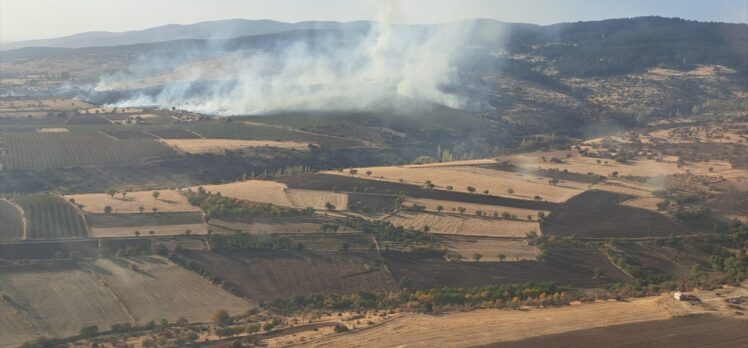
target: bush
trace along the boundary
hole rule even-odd
[[[348,327],[346,325],[340,324],[336,324],[334,328],[334,332],[339,333],[345,332],[349,331]]]
[[[89,325],[91,326],[86,326],[81,328],[80,331],[80,336],[86,337],[90,337],[94,336],[98,334],[99,330],[98,326],[94,325]]]

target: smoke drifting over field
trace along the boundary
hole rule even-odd
[[[196,112],[221,115],[259,114],[285,110],[356,110],[373,108],[388,104],[395,100],[412,99],[430,102],[456,108],[463,108],[470,103],[467,99],[446,91],[457,84],[457,66],[473,27],[470,21],[434,26],[404,26],[391,24],[392,12],[385,8],[379,21],[370,25],[368,30],[355,30],[333,33],[296,33],[292,40],[280,40],[268,47],[243,49],[228,49],[219,45],[210,51],[209,58],[174,68],[162,68],[166,73],[154,74],[139,68],[123,73],[103,77],[97,87],[97,91],[125,91],[111,104],[122,107],[141,106],[171,107]],[[162,58],[147,58],[137,62],[152,71],[170,63]]]

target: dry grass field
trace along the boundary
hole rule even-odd
[[[199,224],[161,225],[162,226],[156,225],[154,226],[146,225],[135,227],[94,227],[90,228],[91,237],[98,238],[127,237],[134,237],[137,230],[141,236],[159,236],[182,235],[186,234],[188,230],[190,234],[194,234],[198,235],[203,234],[207,234],[208,228],[206,224],[201,223]]]
[[[455,212],[460,207],[465,208],[465,215],[474,215],[476,211],[481,211],[490,215],[494,212],[501,214],[506,212],[512,215],[516,215],[518,218],[523,219],[530,215],[536,218],[537,214],[540,210],[525,209],[484,204],[467,203],[444,200],[441,200],[418,198],[407,198],[404,203],[406,205],[412,205],[414,204],[425,207],[425,210],[431,212],[438,212],[438,206],[444,207],[443,208],[442,212]],[[547,213],[547,211],[542,212]]]
[[[532,200],[536,195],[547,201],[556,202],[562,202],[586,189],[589,185],[576,182],[564,182],[554,185],[549,183],[550,178],[488,169],[468,166],[445,166],[429,167],[429,165],[419,165],[415,166],[400,166],[357,168],[357,172],[354,176],[359,178],[404,183],[422,186],[429,182],[435,185],[434,189],[447,190],[450,185],[455,192],[469,192],[467,188],[472,185],[476,190],[476,194],[485,194],[483,190],[488,190],[490,195]],[[350,175],[348,171],[341,172],[330,171],[326,174]]]
[[[164,139],[159,140],[175,149],[186,153],[195,154],[203,154],[207,153],[222,154],[228,151],[233,151],[256,147],[270,147],[286,149],[301,150],[308,150],[308,144],[288,141],[270,141],[272,140],[263,141],[226,139]]]
[[[480,261],[499,261],[499,255],[504,255],[504,261],[534,260],[539,253],[538,249],[521,240],[510,240],[490,238],[446,236],[440,239],[450,250],[460,255],[466,260],[472,260],[476,253],[481,255]]]
[[[525,237],[528,232],[533,231],[539,233],[540,229],[537,222],[532,222],[525,220],[510,220],[453,214],[399,212],[385,219],[395,225],[403,226],[408,229],[423,230],[425,226],[428,226],[431,233],[477,236],[500,237]]]
[[[154,256],[123,259],[99,259],[90,266],[95,274],[107,285],[133,316],[138,323],[144,324],[151,320],[166,319],[172,322],[183,316],[190,321],[208,321],[217,309],[226,309],[233,315],[241,313],[253,307],[251,303],[235,296],[212,284],[198,275],[163,258]],[[137,271],[130,268],[130,264],[137,264]]]
[[[337,334],[300,344],[307,347],[469,347],[506,341],[593,328],[666,319],[670,318],[671,314],[665,304],[671,300],[661,297],[650,297],[623,302],[611,301],[554,308],[522,310],[480,310],[436,316],[420,314],[401,314],[382,324],[345,334]]]
[[[0,273],[0,290],[18,310],[38,333],[49,337],[56,336],[61,337],[76,334],[81,327],[88,325],[97,325],[101,328],[107,328],[112,324],[130,322],[130,317],[107,288],[89,272],[83,269],[73,267],[64,269],[56,268],[18,271],[5,270]]]
[[[269,203],[281,206],[303,208],[308,207],[312,207],[319,210],[325,209],[325,204],[328,202],[336,206],[336,210],[343,210],[347,209],[348,199],[346,194],[323,191],[319,191],[296,189],[290,189],[284,184],[271,181],[257,180],[248,180],[246,181],[217,185],[203,185],[202,187],[209,192],[214,193],[220,193],[225,196],[249,201]],[[198,189],[194,186],[193,190]]]
[[[198,207],[192,206],[182,194],[175,190],[155,190],[159,192],[158,200],[152,196],[154,191],[138,191],[126,193],[125,197],[122,197],[122,193],[118,193],[113,196],[103,193],[68,195],[63,197],[67,200],[71,199],[77,204],[83,205],[82,211],[92,213],[103,213],[106,206],[112,207],[114,213],[139,213],[142,206],[145,212],[151,212],[153,208],[157,208],[159,212],[180,212],[201,211]]]
[[[16,347],[27,341],[32,340],[38,336],[32,327],[22,319],[21,320],[5,302],[0,302],[0,339],[0,347],[5,348]]]
[[[159,257],[137,257],[125,259],[103,259],[81,263],[77,266],[65,266],[49,268],[24,268],[4,269],[0,271],[0,292],[5,298],[0,305],[0,330],[8,330],[13,336],[13,343],[7,343],[4,334],[0,343],[2,347],[18,345],[20,340],[27,340],[32,336],[63,337],[77,334],[80,328],[87,325],[96,325],[103,330],[117,323],[145,324],[151,320],[158,321],[163,318],[173,322],[182,316],[192,322],[208,321],[217,309],[226,309],[233,315],[242,313],[254,306],[250,303],[229,293],[205,280],[196,274]],[[11,312],[14,308],[21,316]]]

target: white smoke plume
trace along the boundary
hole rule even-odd
[[[391,2],[382,8],[380,17],[366,33],[349,33],[341,40],[338,34],[331,39],[299,40],[271,49],[228,50],[217,46],[211,53],[211,58],[180,66],[160,74],[147,73],[141,68],[127,72],[103,77],[95,89],[99,91],[136,90],[111,105],[122,107],[147,106],[179,109],[207,114],[228,115],[263,114],[286,110],[358,110],[375,108],[396,99],[412,99],[430,102],[461,109],[467,101],[462,97],[444,91],[458,79],[456,65],[472,29],[469,22],[432,26],[408,26],[392,24],[392,20],[397,14],[397,10]],[[137,62],[148,66],[150,71],[166,62],[150,58]],[[153,86],[159,86],[146,92],[141,89]]]

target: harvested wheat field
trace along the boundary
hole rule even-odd
[[[336,206],[336,210],[343,210],[347,209],[348,199],[346,194],[323,191],[296,189],[290,189],[284,184],[272,181],[256,180],[249,180],[245,181],[218,185],[207,185],[201,186],[207,191],[215,194],[220,192],[223,196],[255,202],[269,203],[286,207],[294,207],[301,208],[312,207],[319,210],[326,209],[325,205],[328,202]]]
[[[198,207],[192,206],[182,194],[175,190],[157,190],[159,196],[157,199],[153,197],[153,191],[146,191],[128,192],[123,198],[121,193],[118,193],[113,196],[103,193],[67,195],[63,197],[67,200],[72,199],[76,205],[83,205],[82,210],[91,213],[103,213],[106,206],[111,206],[113,213],[139,213],[142,206],[145,212],[151,212],[153,208],[157,208],[158,212],[182,212],[201,211]]]
[[[550,178],[519,173],[515,173],[468,166],[440,167],[421,166],[398,166],[357,168],[357,172],[354,176],[362,179],[381,180],[423,186],[428,182],[433,183],[435,189],[448,190],[450,185],[455,192],[469,192],[468,186],[474,187],[477,194],[483,194],[486,189],[489,195],[531,200],[538,196],[543,200],[554,202],[562,202],[586,189],[589,185],[577,182],[565,182],[554,185],[549,183]],[[348,172],[328,171],[327,174],[352,175]]]
[[[97,325],[105,329],[112,324],[130,322],[130,318],[109,290],[89,272],[84,269],[73,267],[66,268],[7,270],[0,271],[0,291],[8,303],[12,304],[18,312],[22,314],[38,334],[50,337],[56,336],[61,337],[77,334],[80,328],[87,325]]]
[[[448,247],[449,250],[458,254],[465,260],[473,260],[476,253],[481,255],[480,261],[500,261],[499,255],[503,256],[502,261],[534,260],[539,253],[538,249],[529,245],[523,240],[511,240],[491,238],[485,238],[454,236],[446,236],[441,238],[441,242]]]
[[[308,144],[288,141],[275,141],[265,140],[261,141],[249,140],[225,139],[161,139],[160,141],[182,152],[193,154],[203,154],[207,153],[222,154],[228,151],[239,150],[256,147],[270,147],[286,149],[301,150],[308,150]]]
[[[3,300],[0,304],[0,339],[0,347],[16,347],[27,341],[31,341],[38,336],[31,325],[22,317],[17,314],[12,307]]]
[[[465,212],[466,215],[474,215],[476,211],[481,211],[490,215],[496,212],[499,214],[508,213],[515,216],[520,219],[524,219],[529,215],[533,216],[533,219],[537,217],[537,213],[540,212],[548,213],[548,211],[518,208],[483,204],[467,203],[444,200],[413,198],[407,198],[404,203],[406,205],[417,205],[425,207],[425,210],[431,212],[438,212],[438,206],[443,207],[442,212],[455,212],[461,207],[466,209]]]
[[[425,226],[428,226],[431,233],[435,233],[476,236],[501,237],[525,237],[527,233],[533,231],[539,234],[540,230],[537,222],[532,222],[525,220],[509,220],[493,218],[469,216],[454,214],[415,213],[409,212],[399,212],[385,219],[395,225],[402,226],[407,229],[419,230],[423,230]]]
[[[245,300],[235,296],[212,284],[195,273],[185,269],[163,258],[154,256],[122,259],[100,259],[91,265],[92,272],[107,285],[133,316],[137,323],[144,324],[151,320],[166,319],[172,322],[183,316],[190,321],[209,321],[213,313],[219,309],[226,309],[233,315],[240,314],[254,306]],[[132,270],[132,264],[137,266],[136,270]]]
[[[662,297],[651,297],[631,300],[627,302],[611,301],[552,308],[523,310],[480,310],[436,316],[420,314],[402,314],[383,324],[342,335],[334,335],[302,344],[309,347],[438,347],[469,347],[494,343],[586,329],[633,323],[667,319],[671,317],[671,313],[663,304],[673,300]]]

